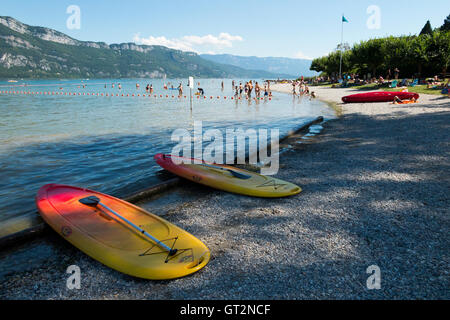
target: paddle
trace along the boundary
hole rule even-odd
[[[247,175],[230,169],[221,167],[219,166],[210,165],[206,164],[200,164],[200,165],[213,168],[216,169],[218,169],[230,172],[234,177],[241,179],[249,179],[252,177],[249,175]]]
[[[122,216],[101,202],[99,198],[95,196],[88,196],[90,197],[83,198],[78,201],[81,203],[90,206],[95,207],[98,205],[102,206],[104,208],[112,213],[126,223],[138,231],[143,235],[147,237],[153,241],[159,246],[165,250],[168,251],[169,255],[170,256],[174,255],[177,251],[177,249],[173,249],[169,247],[154,237],[144,230]]]

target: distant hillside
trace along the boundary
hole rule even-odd
[[[262,70],[280,75],[289,75],[293,77],[306,76],[313,76],[318,74],[316,72],[309,70],[311,65],[312,60],[287,58],[269,57],[262,58],[258,57],[248,57],[223,54],[216,55],[202,54],[201,57],[214,62],[218,62],[235,66],[250,70]]]
[[[250,70],[230,65],[226,65],[203,59],[195,53],[170,49],[162,46],[155,46],[137,45],[133,43],[111,44],[100,42],[79,41],[57,31],[48,28],[28,26],[10,17],[0,17],[0,78],[159,78],[165,76],[169,78],[194,76],[208,78],[273,78],[277,75],[266,71]]]

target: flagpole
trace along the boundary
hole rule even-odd
[[[344,15],[343,13],[341,21],[342,25],[341,30],[341,37],[340,54],[340,65],[339,74],[339,78],[342,79],[342,60],[343,52],[342,54],[343,44],[343,35],[344,19]]]

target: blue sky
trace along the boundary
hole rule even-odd
[[[449,0],[418,1],[414,0],[368,0],[325,0],[317,1],[283,0],[229,0],[225,1],[211,0],[171,1],[135,0],[128,1],[106,0],[89,1],[85,0],[49,0],[43,1],[21,0],[3,0],[0,15],[11,16],[27,24],[49,27],[65,33],[79,40],[102,41],[108,43],[135,42],[146,44],[160,44],[186,50],[193,50],[200,53],[226,53],[249,56],[307,57],[314,58],[328,53],[333,50],[340,41],[341,33],[341,16],[343,12],[349,21],[344,28],[344,41],[351,44],[370,38],[389,35],[417,34],[428,19],[434,27],[441,26],[446,16],[450,14]],[[70,15],[65,12],[69,5],[77,5],[81,11],[81,29],[68,29],[66,22]],[[367,13],[367,8],[373,4],[380,9],[379,28],[369,29],[366,22],[375,12]]]

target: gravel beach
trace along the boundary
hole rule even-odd
[[[450,207],[449,146],[450,100],[446,97],[422,95],[418,104],[396,105],[386,103],[341,105],[342,115],[339,119],[324,123],[322,133],[311,138],[295,135],[283,143],[284,148],[280,160],[280,170],[276,177],[298,184],[304,191],[297,196],[281,199],[258,199],[221,192],[186,182],[168,192],[138,204],[188,231],[203,241],[211,250],[212,258],[209,264],[199,272],[188,277],[171,281],[150,281],[133,278],[108,268],[77,250],[54,232],[6,252],[0,252],[0,299],[450,299],[449,253]],[[342,96],[356,92],[351,89],[313,88],[319,99],[340,104]],[[66,289],[66,267],[77,264],[81,270],[81,290]],[[366,285],[368,266],[377,265],[381,272],[381,290],[369,290]],[[272,91],[291,92],[291,85],[271,85]]]

